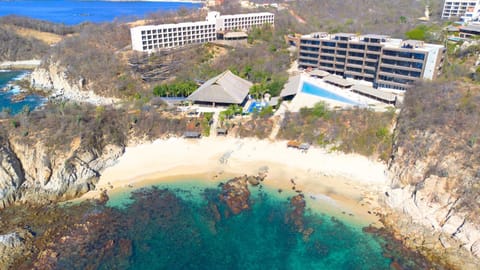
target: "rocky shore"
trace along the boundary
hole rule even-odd
[[[74,145],[66,152],[53,152],[41,142],[37,142],[32,145],[19,140],[19,139],[0,138],[1,142],[0,147],[0,209],[16,202],[31,204],[42,204],[52,201],[64,200],[77,197],[94,188],[102,170],[110,166],[122,155],[124,147],[116,145],[107,145],[101,153],[93,149],[85,149],[79,145]]]
[[[0,70],[32,70],[36,68],[40,65],[41,61],[42,60],[38,60],[32,59],[33,60],[13,61],[8,61],[0,62]]]
[[[50,98],[56,100],[66,100],[83,103],[84,102],[96,105],[111,105],[119,101],[119,100],[115,98],[103,97],[96,94],[94,92],[90,87],[85,79],[79,79],[78,81],[72,82],[72,78],[70,78],[67,71],[61,65],[51,64],[46,67],[37,67],[32,73],[30,77],[32,87],[49,93]]]

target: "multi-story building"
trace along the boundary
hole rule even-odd
[[[235,15],[226,15],[218,16],[216,20],[216,27],[217,31],[232,31],[230,30],[246,31],[251,30],[252,27],[261,26],[267,24],[274,25],[274,13],[262,12],[260,13],[237,14]]]
[[[467,13],[471,14],[476,10],[477,10],[479,6],[480,0],[445,0],[443,9],[442,14],[442,18],[448,19],[454,17],[459,17],[459,18],[463,16]]]
[[[323,33],[315,33],[308,35],[302,36],[300,40],[299,58],[298,63],[300,68],[317,68],[344,77],[371,82],[374,87],[388,88],[400,90],[406,89],[419,79],[435,79],[442,71],[445,49],[442,45],[428,44],[421,41],[393,39],[383,35],[366,35],[360,36],[348,33],[331,34]]]
[[[274,24],[274,14],[265,12],[259,13],[240,14],[234,15],[222,15],[218,12],[209,12],[205,21],[180,23],[176,24],[149,25],[130,28],[132,45],[132,49],[137,51],[150,52],[163,48],[171,48],[178,47],[190,44],[211,42],[217,39],[217,32],[240,31],[247,31],[256,26],[260,26],[264,24]]]
[[[189,22],[185,23],[142,26],[131,28],[132,49],[138,51],[153,51],[162,48],[169,48],[182,46],[190,44],[210,42],[211,41],[216,40],[216,36],[215,23],[206,21],[202,22]]]

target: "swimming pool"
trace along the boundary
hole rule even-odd
[[[340,102],[352,105],[358,105],[360,104],[356,102],[347,98],[336,94],[320,87],[304,81],[301,90],[301,92],[308,94],[313,95],[324,98],[329,99]]]
[[[250,113],[257,111],[255,112],[260,112],[266,105],[267,104],[263,102],[253,101],[250,105],[247,111],[245,112]]]

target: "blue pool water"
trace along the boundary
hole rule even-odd
[[[9,110],[11,114],[15,114],[19,112],[26,106],[27,106],[32,110],[45,102],[45,98],[37,95],[29,95],[25,97],[25,99],[18,101],[12,101],[12,97],[13,97],[20,92],[19,88],[15,86],[11,89],[5,90],[7,91],[1,90],[14,80],[19,79],[27,73],[24,71],[0,71],[0,111]]]
[[[320,97],[333,100],[352,105],[359,105],[358,103],[342,96],[336,94],[320,87],[314,85],[307,82],[303,82],[303,84],[301,90],[304,93],[317,96]]]
[[[251,113],[256,111],[257,112],[261,111],[266,105],[266,104],[261,102],[255,101],[253,101],[250,105],[247,111],[247,113]]]
[[[48,21],[70,25],[78,24],[86,21],[94,23],[112,21],[116,18],[120,18],[126,20],[133,20],[138,18],[142,18],[149,13],[160,11],[174,11],[181,8],[194,9],[200,8],[203,4],[193,3],[138,1],[125,1],[65,0],[0,0],[0,16],[16,14],[15,15],[25,16]]]

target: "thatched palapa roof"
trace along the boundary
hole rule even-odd
[[[301,80],[301,76],[299,75],[295,75],[297,76],[290,77],[288,81],[284,86],[282,90],[280,95],[281,97],[285,97],[295,95],[297,94]]]
[[[203,84],[186,99],[188,100],[198,102],[222,103],[225,104],[242,104],[247,96],[252,83],[233,74],[231,71],[228,70],[209,80]]]

